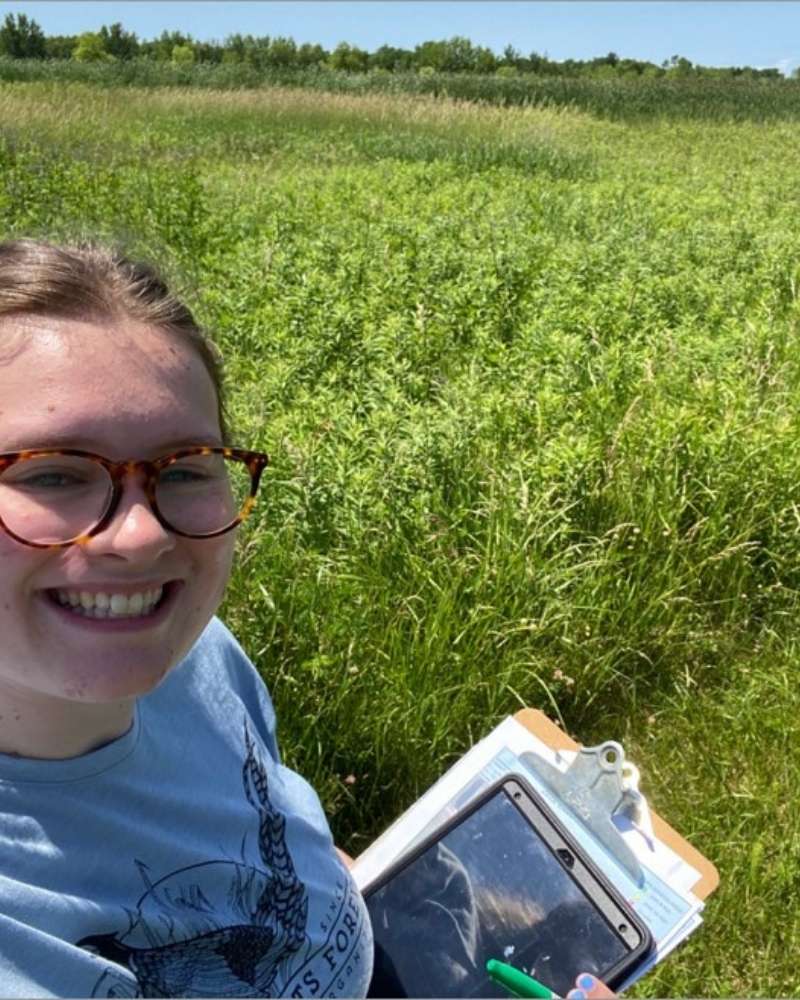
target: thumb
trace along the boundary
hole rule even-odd
[[[583,973],[576,978],[576,988],[572,989],[567,995],[567,1000],[603,1000],[603,998],[612,998],[616,996],[604,983],[591,974]]]

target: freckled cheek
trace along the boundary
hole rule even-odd
[[[224,536],[215,542],[211,540],[201,543],[205,548],[196,549],[195,570],[196,578],[194,582],[195,586],[196,611],[205,610],[209,604],[217,605],[222,599],[231,571],[234,553],[234,540]]]
[[[10,544],[5,543],[0,534],[0,614],[7,616],[26,611],[30,606],[36,588],[31,588],[31,579],[43,561],[41,557],[32,556],[9,539]]]
[[[66,698],[74,700],[79,700],[86,694],[87,686],[85,682],[80,680],[63,685],[63,693]]]

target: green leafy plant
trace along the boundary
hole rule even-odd
[[[622,739],[657,810],[719,864],[723,880],[700,933],[637,986],[637,995],[796,995],[800,918],[791,905],[800,877],[796,787],[800,767],[798,443],[800,439],[800,236],[795,219],[798,167],[789,88],[736,87],[700,93],[693,78],[634,92],[619,84],[550,82],[525,104],[526,81],[490,77],[445,99],[452,78],[414,76],[416,91],[370,73],[328,74],[319,88],[219,89],[262,77],[250,65],[159,66],[144,80],[142,64],[121,58],[113,67],[76,63],[73,83],[54,76],[7,85],[0,101],[0,220],[4,235],[101,236],[159,260],[190,298],[226,356],[236,439],[273,455],[258,508],[240,536],[239,559],[222,612],[267,681],[277,706],[283,754],[318,787],[340,843],[356,853],[498,720],[525,704],[540,707],[585,743]]]

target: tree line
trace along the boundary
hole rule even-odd
[[[690,76],[783,78],[778,68],[761,69],[749,67],[704,67],[676,54],[659,65],[647,61],[621,57],[613,52],[588,60],[553,60],[534,51],[526,56],[509,43],[499,56],[487,46],[476,45],[460,35],[446,40],[424,41],[410,50],[385,44],[371,52],[343,41],[330,51],[318,44],[296,42],[292,37],[231,34],[221,42],[198,40],[179,31],[164,31],[157,39],[143,40],[117,22],[96,31],[70,35],[46,35],[36,21],[23,14],[7,14],[0,31],[0,55],[9,59],[74,60],[81,62],[109,62],[141,59],[182,65],[231,63],[248,65],[257,70],[328,69],[354,73],[460,73],[511,76],[529,74],[556,76]]]

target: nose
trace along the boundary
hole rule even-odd
[[[175,546],[176,536],[161,525],[151,507],[144,485],[143,472],[127,472],[123,480],[119,503],[110,522],[100,532],[85,543],[85,550],[92,555],[114,555],[130,562],[151,563]]]

